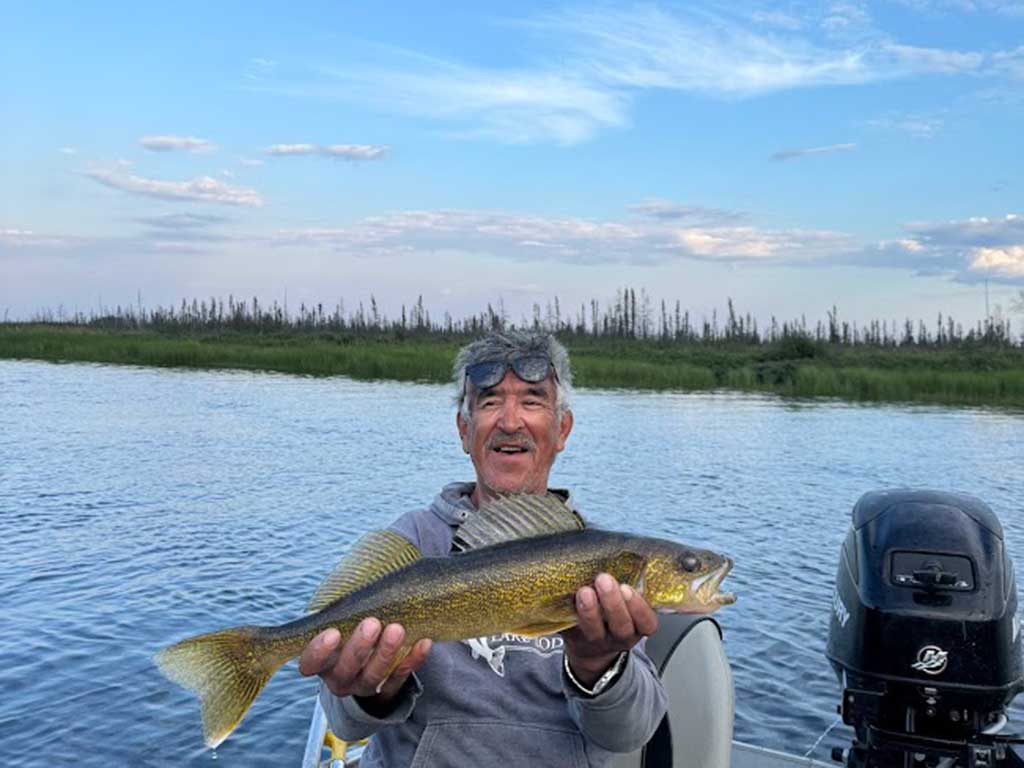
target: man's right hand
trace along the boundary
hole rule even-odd
[[[410,675],[425,662],[431,647],[430,639],[419,640],[405,659],[388,675],[388,671],[405,639],[405,629],[399,624],[390,624],[382,629],[380,621],[371,617],[362,621],[345,644],[341,647],[341,636],[337,629],[329,628],[317,635],[304,649],[299,659],[299,671],[305,676],[318,675],[333,694],[340,697],[354,696],[360,699],[360,704],[370,715],[381,716],[391,710],[391,703]]]

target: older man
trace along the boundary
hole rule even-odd
[[[308,645],[299,661],[302,674],[322,677],[321,700],[333,732],[349,740],[373,736],[362,758],[364,766],[460,766],[501,764],[595,766],[607,764],[612,753],[636,750],[650,738],[665,712],[666,696],[657,675],[640,648],[640,641],[655,631],[658,619],[643,597],[605,573],[575,595],[579,625],[558,635],[534,638],[507,634],[433,646],[428,638],[417,641],[410,654],[388,675],[405,635],[403,627],[367,618],[341,648],[339,632],[328,628]],[[404,515],[391,526],[428,556],[449,556],[457,528],[497,493],[547,493],[549,472],[572,431],[571,376],[567,352],[550,334],[504,331],[464,346],[456,359],[457,426],[463,449],[473,461],[477,482],[448,484],[428,508]]]

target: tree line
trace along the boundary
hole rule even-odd
[[[38,312],[31,322],[83,326],[116,330],[147,330],[172,334],[237,332],[242,333],[328,332],[360,337],[472,337],[491,330],[518,328],[540,329],[575,338],[639,340],[663,343],[761,345],[797,338],[836,345],[878,347],[983,345],[1024,347],[1024,334],[1014,339],[1010,320],[998,307],[992,316],[967,326],[940,312],[934,320],[872,320],[865,323],[843,320],[834,305],[823,318],[810,323],[805,317],[780,321],[774,315],[763,325],[749,313],[739,313],[730,297],[724,312],[696,318],[676,300],[672,305],[663,300],[656,305],[645,289],[619,288],[614,299],[603,305],[596,299],[568,310],[556,296],[544,306],[534,302],[531,315],[513,320],[501,300],[468,317],[455,318],[448,312],[432,315],[420,296],[393,318],[382,311],[374,296],[347,309],[343,299],[331,307],[301,303],[297,311],[275,301],[265,305],[256,298],[240,300],[234,297],[184,300],[177,306],[145,308],[140,299],[134,304],[66,314],[63,308]],[[1018,309],[1024,312],[1024,291]]]

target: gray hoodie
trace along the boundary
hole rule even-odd
[[[459,642],[436,643],[425,663],[399,693],[394,710],[382,720],[367,714],[352,697],[338,698],[321,685],[320,698],[332,731],[341,738],[351,741],[373,736],[360,762],[364,768],[383,766],[486,766],[504,764],[539,766],[605,766],[613,753],[634,751],[647,742],[665,714],[667,699],[660,680],[640,646],[634,648],[619,679],[594,698],[579,693],[562,673],[562,639],[558,634],[539,638],[500,635]],[[474,486],[471,482],[448,484],[429,508],[404,515],[390,527],[419,547],[425,556],[449,556],[454,530],[476,511],[470,499]]]

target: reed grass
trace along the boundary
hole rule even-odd
[[[767,345],[664,344],[653,341],[565,337],[573,357],[575,382],[580,387],[686,390],[726,389],[775,393],[795,397],[834,397],[857,401],[892,401],[1024,407],[1024,350],[1017,348],[865,348],[820,344],[796,349]],[[316,376],[345,375],[358,379],[442,382],[449,380],[454,353],[465,340],[437,336],[404,339],[386,335],[377,338],[353,337],[332,333],[220,333],[204,335],[170,335],[149,331],[112,331],[87,327],[34,324],[0,324],[0,358],[12,358],[210,369],[219,368],[261,370]]]

